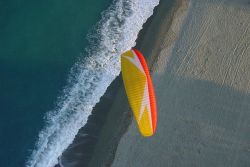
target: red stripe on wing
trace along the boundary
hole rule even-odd
[[[155,133],[157,121],[157,110],[156,99],[154,91],[154,89],[151,77],[150,76],[149,70],[145,59],[144,58],[144,57],[138,50],[134,49],[133,50],[139,59],[145,72],[147,78],[148,84],[149,97],[150,99],[151,114],[153,129],[153,133]]]

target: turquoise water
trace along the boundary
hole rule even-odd
[[[66,83],[70,69],[79,57],[81,53],[88,43],[86,36],[89,30],[100,20],[102,11],[106,9],[110,4],[112,0],[78,0],[74,1],[62,0],[45,0],[41,1],[23,0],[11,0],[9,1],[0,1],[0,103],[1,107],[0,126],[0,166],[12,167],[23,166],[27,160],[35,146],[35,143],[38,138],[38,133],[45,126],[44,116],[46,112],[54,108],[57,98],[61,93]]]

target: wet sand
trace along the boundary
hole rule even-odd
[[[133,119],[131,123],[119,142],[117,149],[113,149],[114,158],[111,164],[112,158],[106,158],[110,161],[100,161],[99,156],[95,159],[99,164],[92,161],[92,165],[101,166],[126,167],[175,167],[201,167],[205,166],[226,167],[230,166],[237,167],[250,167],[250,83],[250,5],[248,0],[192,0],[187,8],[186,1],[178,1],[182,4],[172,16],[171,26],[160,24],[157,35],[147,30],[140,46],[143,53],[149,57],[149,62],[153,62],[152,75],[158,102],[158,126],[156,134],[149,138],[142,138]],[[125,96],[122,89],[112,110],[128,110]],[[170,15],[159,12],[162,20]],[[116,146],[108,142],[105,147]],[[150,38],[157,38],[152,45]],[[118,122],[112,126],[119,126],[123,122]]]

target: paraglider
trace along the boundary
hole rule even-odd
[[[156,100],[153,86],[147,64],[143,56],[139,51],[135,49],[131,49],[121,55],[121,66],[122,76],[127,96],[138,126],[139,130],[143,136],[151,136],[155,133],[156,129],[157,119],[157,113]]]

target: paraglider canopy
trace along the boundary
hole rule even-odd
[[[151,136],[155,133],[157,121],[157,113],[156,100],[153,86],[148,67],[146,62],[143,56],[139,51],[135,49],[131,49],[121,55],[121,67],[123,80],[127,96],[131,107],[133,112],[140,131],[143,136]]]

